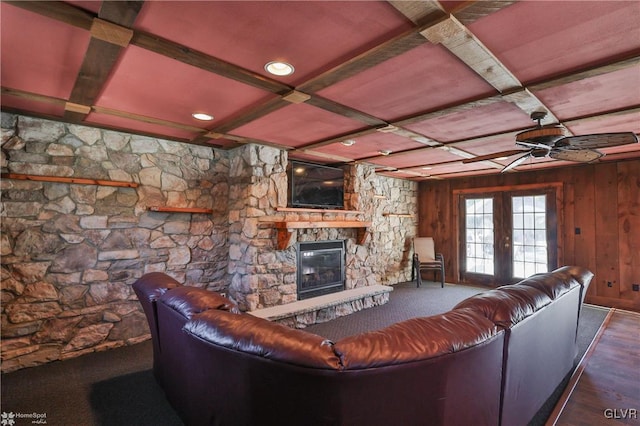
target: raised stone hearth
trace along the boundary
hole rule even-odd
[[[324,322],[362,310],[387,303],[394,287],[378,285],[362,287],[303,300],[283,305],[251,311],[250,314],[296,328],[304,328],[311,325]]]

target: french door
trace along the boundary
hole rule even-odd
[[[460,275],[462,282],[490,285],[501,285],[516,282],[533,274],[553,270],[558,266],[557,200],[556,187],[513,190],[496,190],[489,192],[476,192],[460,194],[458,203],[460,211],[459,235],[460,235],[459,253]]]

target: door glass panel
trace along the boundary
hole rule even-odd
[[[494,273],[494,238],[493,215],[493,198],[482,198],[478,199],[465,199],[466,246],[466,271],[476,273],[491,275]]]
[[[546,195],[538,195],[534,196],[512,196],[513,250],[513,278],[524,278],[536,273],[548,272],[548,254],[546,224]]]

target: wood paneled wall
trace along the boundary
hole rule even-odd
[[[437,250],[445,255],[448,282],[459,283],[458,238],[455,233],[454,190],[503,186],[516,187],[520,185],[555,183],[563,183],[563,206],[558,206],[563,218],[558,219],[563,228],[558,231],[562,246],[558,248],[561,264],[588,267],[595,275],[587,294],[587,302],[600,305],[640,311],[640,292],[631,290],[633,284],[640,284],[640,158],[616,162],[559,167],[551,170],[514,173],[439,181],[422,181],[419,187],[419,236],[434,236]]]

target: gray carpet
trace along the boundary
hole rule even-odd
[[[1,412],[46,414],[47,425],[111,425],[170,426],[183,424],[164,398],[162,391],[156,383],[151,372],[152,360],[152,344],[148,341],[137,345],[87,355],[77,358],[1,375]],[[415,288],[415,283],[406,283],[395,286],[388,304],[366,310],[322,324],[311,326],[308,330],[334,340],[361,332],[378,329],[409,318],[446,312],[460,301],[483,290],[479,288],[449,285],[442,289],[439,284],[426,281],[420,289]],[[581,355],[586,350],[609,310],[585,305],[580,325],[578,342]],[[554,401],[549,401],[531,424],[543,424],[553,407]],[[17,419],[15,426],[31,424],[31,419]],[[565,386],[560,386],[556,400]]]
[[[449,311],[459,302],[471,296],[487,290],[483,288],[445,284],[444,290],[439,283],[423,281],[422,287],[417,288],[415,282],[408,282],[394,285],[394,290],[390,294],[390,299],[388,303],[377,307],[360,311],[350,315],[327,322],[307,327],[306,330],[336,341],[342,338],[368,331],[377,330],[407,319],[438,314]]]

